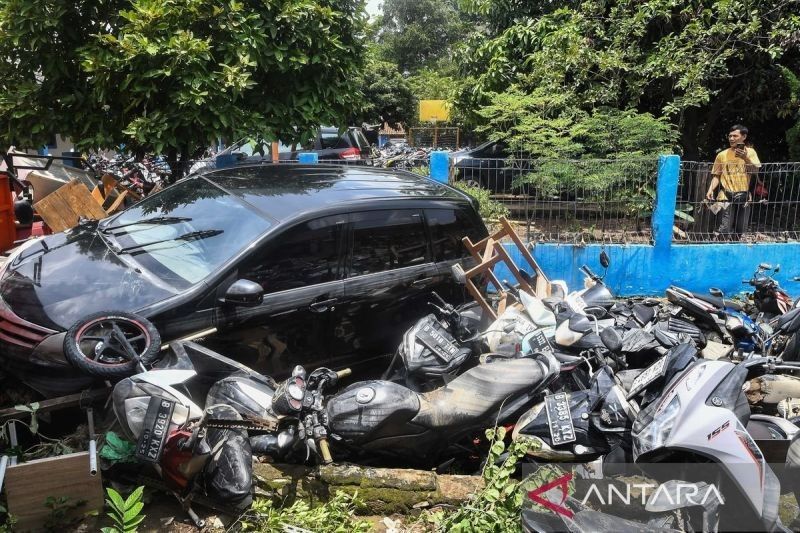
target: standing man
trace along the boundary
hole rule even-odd
[[[726,236],[730,235],[737,239],[746,231],[749,220],[750,205],[752,198],[750,191],[750,173],[755,173],[761,165],[756,151],[746,143],[748,132],[748,128],[740,124],[732,126],[727,137],[731,148],[722,151],[717,155],[712,170],[712,180],[705,199],[712,201],[716,200],[728,202],[729,206],[724,209],[718,229],[719,233]],[[721,190],[716,191],[721,184]]]

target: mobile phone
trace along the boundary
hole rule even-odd
[[[736,146],[737,150],[738,149],[744,150],[745,148],[745,144],[743,143],[737,143]]]

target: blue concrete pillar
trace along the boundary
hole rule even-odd
[[[680,156],[676,155],[659,155],[655,208],[652,216],[652,229],[654,244],[657,249],[666,250],[671,246],[680,170]]]
[[[215,161],[215,168],[224,168],[233,166],[236,162],[237,159],[235,155],[231,154],[220,155],[216,156]]]
[[[435,151],[430,154],[430,177],[434,180],[443,183],[449,183],[449,152],[443,151]]]
[[[298,156],[299,163],[304,164],[318,164],[319,160],[318,153],[300,153]]]

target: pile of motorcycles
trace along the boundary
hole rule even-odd
[[[168,487],[185,503],[198,493],[227,509],[244,509],[252,503],[252,456],[268,456],[273,462],[315,464],[346,462],[370,465],[479,470],[491,443],[481,436],[486,428],[501,425],[511,428],[509,439],[530,441],[527,459],[532,465],[559,462],[600,464],[611,472],[614,464],[682,463],[688,468],[673,479],[687,479],[693,463],[718,463],[728,475],[714,481],[727,501],[699,509],[703,520],[688,529],[725,529],[726,505],[746,509],[753,529],[779,530],[778,495],[795,489],[800,445],[789,398],[800,398],[797,334],[800,329],[800,311],[772,277],[773,267],[762,263],[750,281],[753,288],[752,303],[734,302],[715,290],[709,296],[671,287],[665,299],[615,299],[601,277],[584,265],[585,287],[569,293],[564,282],[551,282],[551,296],[541,298],[504,282],[493,317],[473,301],[457,308],[431,294],[431,311],[407,331],[383,378],[347,383],[350,370],[295,368],[289,378],[279,383],[192,341],[173,343],[162,360],[117,384],[112,394],[114,412],[128,437],[137,442],[137,457],[158,473]],[[529,532],[560,529],[541,513],[526,511],[523,521]],[[604,252],[599,261],[607,271],[610,262]],[[768,463],[787,465],[776,474]],[[454,277],[463,280],[463,270],[454,266]],[[662,531],[679,525],[661,521]]]

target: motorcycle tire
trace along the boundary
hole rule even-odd
[[[120,379],[138,373],[138,361],[147,366],[160,355],[161,337],[154,325],[148,320],[136,314],[120,311],[104,311],[85,316],[74,324],[66,333],[63,349],[66,359],[75,367],[87,375],[105,379]]]

